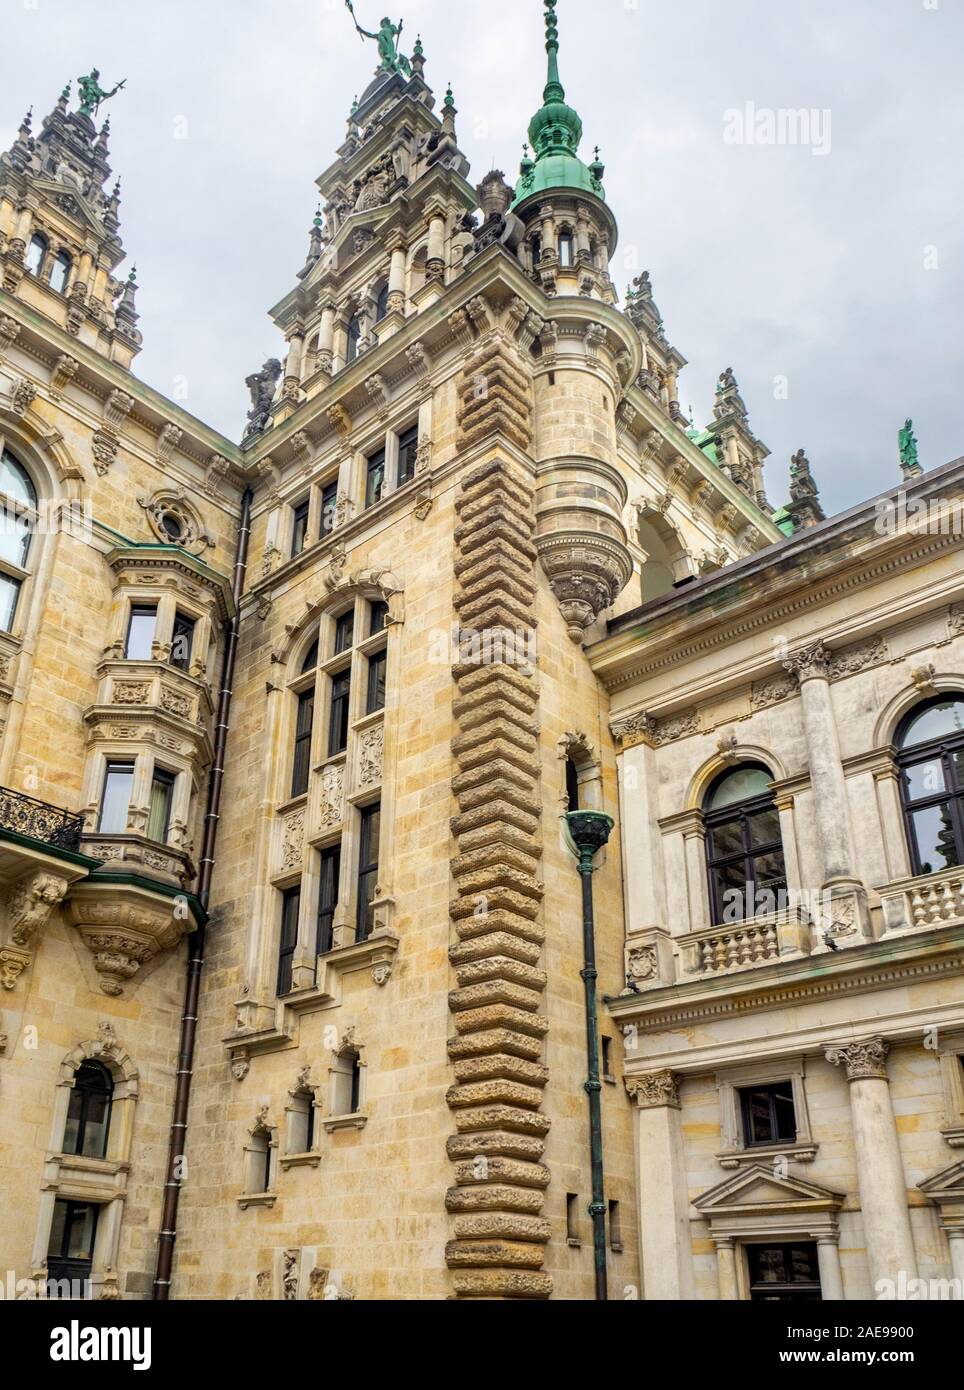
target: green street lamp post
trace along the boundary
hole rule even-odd
[[[596,1005],[596,978],[593,891],[592,886],[593,860],[597,852],[608,842],[615,821],[603,812],[581,811],[566,812],[568,828],[579,855],[579,870],[582,888],[584,963],[581,975],[584,983],[587,1048],[587,1078],[585,1085],[589,1103],[591,1180],[592,1195],[588,1210],[592,1221],[596,1299],[607,1301],[606,1233],[599,1058],[599,1044]]]

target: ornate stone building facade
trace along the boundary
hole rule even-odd
[[[879,535],[873,505],[825,522],[805,455],[793,455],[789,504],[774,511],[763,486],[764,447],[728,368],[705,431],[682,417],[676,380],[686,361],[669,342],[646,274],[620,304],[610,270],[618,239],[600,162],[579,159],[582,123],[560,84],[555,4],[546,5],[548,78],[515,189],[496,170],[472,186],[450,89],[437,113],[420,41],[405,59],[390,25],[377,34],[381,63],[325,173],[305,264],[272,314],[287,349],[248,379],[252,405],[240,444],[224,438],[137,380],[136,275],[116,279],[124,254],[96,72],[0,158],[0,438],[6,538],[0,558],[0,886],[0,1111],[4,1192],[0,1262],[24,1279],[80,1279],[97,1298],[418,1299],[746,1296],[811,1255],[822,1296],[860,1296],[873,1278],[960,1266],[960,1179],[951,1153],[964,1131],[958,979],[964,966],[953,729],[926,744],[951,789],[901,808],[908,720],[956,708],[959,568],[952,538]],[[735,862],[756,889],[798,893],[719,921],[712,884],[733,888]],[[618,831],[599,853],[581,906],[573,812]],[[921,498],[955,497],[964,473],[956,466],[906,479]],[[913,817],[942,805],[940,870]],[[707,860],[707,841],[751,837]],[[770,838],[761,848],[746,827],[757,814]],[[711,806],[728,771],[742,779]]]

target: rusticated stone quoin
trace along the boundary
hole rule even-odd
[[[446,1209],[455,1217],[454,1236],[445,1249],[458,1298],[548,1298],[553,1282],[542,1270],[550,1225],[541,1215],[550,1174],[541,1161],[549,1121],[540,1111],[548,1073],[541,1056],[548,1022],[539,1009],[547,978],[539,963],[543,941],[538,741],[538,686],[530,637],[534,630],[533,492],[527,478],[505,461],[493,458],[465,478],[458,501],[455,572],[460,585],[454,601],[461,628],[506,640],[483,642],[481,662],[460,644],[460,659],[453,671],[455,681],[452,791],[458,807],[452,826],[459,849],[452,862],[454,893],[450,908],[454,942],[450,954],[458,985],[448,996],[456,1035],[448,1043],[456,1081],[446,1094],[459,1132],[447,1143],[455,1181],[446,1196]],[[524,448],[530,437],[526,381],[497,341],[481,349],[465,371],[460,392],[461,443],[465,446],[499,431]]]

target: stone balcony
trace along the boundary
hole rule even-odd
[[[964,868],[951,868],[940,872],[897,880],[879,889],[883,919],[883,935],[890,937],[941,926],[964,924]]]
[[[784,910],[743,921],[708,927],[675,937],[662,928],[650,928],[631,935],[626,946],[627,992],[635,993],[698,980],[707,980],[785,961],[805,959],[813,952],[822,949],[809,914],[803,906],[792,906]]]

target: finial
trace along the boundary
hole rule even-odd
[[[548,57],[548,65],[547,82],[543,95],[544,102],[557,101],[564,101],[565,93],[559,77],[558,63],[559,38],[557,17],[555,11],[557,0],[545,0],[546,49]]]
[[[454,105],[454,98],[451,83],[449,82],[446,90],[444,104],[446,106],[450,106]]]
[[[69,80],[62,91],[58,100],[58,106],[62,112],[66,113],[71,95],[71,83]]]
[[[420,34],[417,36],[413,51],[413,56],[420,58],[424,56],[423,47]]]
[[[136,286],[137,280],[137,268],[135,263],[129,272],[128,283]]]
[[[321,204],[317,208],[315,216],[313,220],[313,225],[317,228],[322,228],[323,224],[323,218]]]
[[[33,108],[31,106],[25,115],[20,128],[20,134],[23,136],[29,135],[32,127],[32,114]]]

